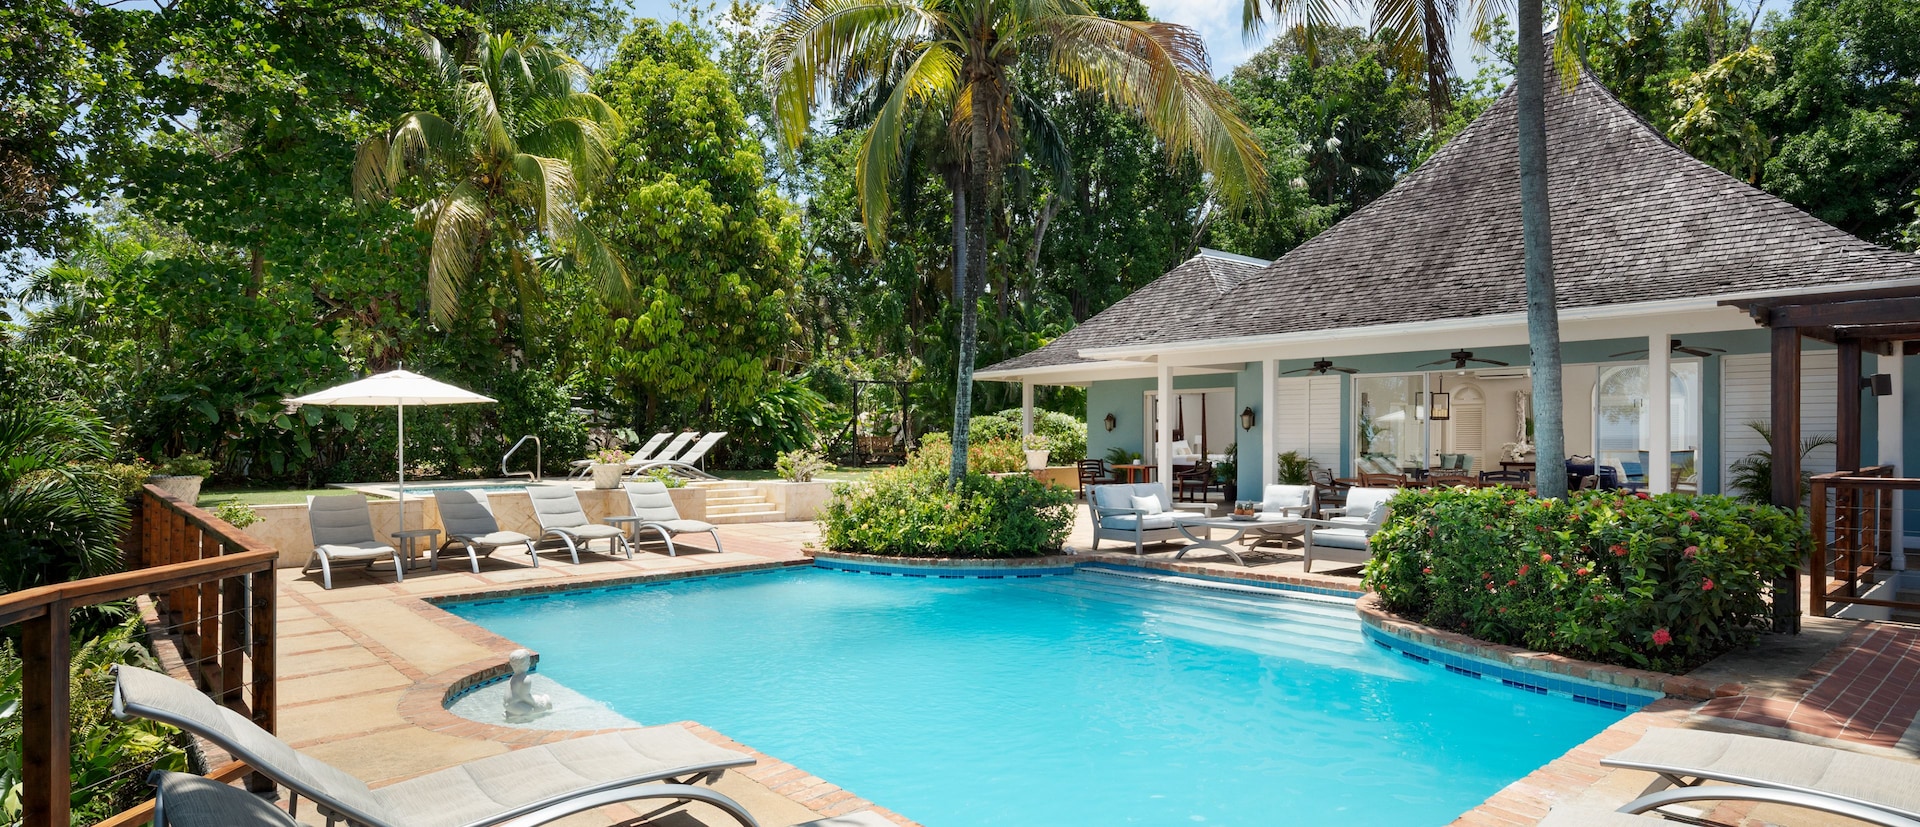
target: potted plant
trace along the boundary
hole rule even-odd
[[[1023,440],[1023,447],[1028,471],[1038,471],[1046,468],[1049,459],[1050,445],[1047,437],[1037,434],[1029,434]]]
[[[1311,483],[1315,463],[1313,459],[1301,456],[1297,451],[1288,451],[1277,454],[1277,482],[1289,485],[1306,485]]]
[[[213,466],[211,461],[196,453],[186,453],[165,460],[156,466],[152,475],[148,477],[147,481],[190,506],[196,503],[205,477],[211,474]]]
[[[1237,443],[1227,445],[1224,452],[1226,459],[1213,463],[1213,469],[1216,482],[1220,485],[1223,499],[1228,502],[1234,502],[1237,498]]]
[[[626,461],[631,455],[620,448],[607,448],[595,452],[590,470],[594,488],[599,489],[611,489],[619,487],[621,479],[627,470]]]

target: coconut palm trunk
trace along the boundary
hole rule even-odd
[[[1562,464],[1566,456],[1563,423],[1562,363],[1552,258],[1545,119],[1546,54],[1542,17],[1542,0],[1520,0],[1517,7],[1518,41],[1516,92],[1521,209],[1527,300],[1527,314],[1537,462],[1535,480],[1538,496],[1556,498],[1566,496],[1566,477]]]

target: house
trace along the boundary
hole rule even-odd
[[[984,368],[978,379],[1087,387],[1090,456],[1118,447],[1156,458],[1165,479],[1173,451],[1154,449],[1204,433],[1209,452],[1237,443],[1240,491],[1276,478],[1276,453],[1294,450],[1341,474],[1442,464],[1497,470],[1506,453],[1527,447],[1530,396],[1514,97],[1511,89],[1467,129],[1382,197],[1274,262],[1205,251],[1037,351]],[[1555,269],[1563,340],[1565,432],[1569,454],[1595,457],[1647,491],[1729,492],[1730,464],[1767,445],[1750,423],[1769,421],[1770,335],[1747,310],[1807,296],[1883,295],[1920,289],[1920,258],[1862,241],[1686,155],[1585,74],[1570,92],[1551,81],[1547,105]],[[1863,373],[1887,375],[1863,404],[1863,461],[1910,466],[1917,458],[1914,361],[1882,348],[1864,355]],[[1837,350],[1811,339],[1804,344],[1801,433],[1835,433]],[[1833,470],[1834,452],[1826,447],[1808,458],[1808,469]]]

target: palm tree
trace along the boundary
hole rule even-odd
[[[1758,504],[1771,504],[1773,458],[1772,451],[1773,440],[1770,424],[1759,421],[1751,421],[1744,424],[1758,435],[1766,447],[1730,463],[1728,488],[1737,492],[1741,499]],[[1805,470],[1806,460],[1816,449],[1837,444],[1837,438],[1830,434],[1803,435],[1800,448],[1801,468],[1800,498],[1803,505],[1810,491],[1811,471]]]
[[[1264,28],[1269,14],[1286,25],[1292,35],[1298,37],[1310,60],[1318,62],[1318,42],[1323,33],[1342,28],[1342,7],[1348,15],[1359,16],[1371,5],[1370,28],[1375,36],[1383,38],[1387,60],[1401,71],[1425,74],[1430,117],[1436,127],[1443,124],[1452,100],[1451,80],[1455,70],[1449,41],[1463,12],[1477,34],[1485,32],[1506,5],[1505,0],[1469,0],[1464,10],[1459,0],[1379,0],[1368,5],[1355,0],[1346,0],[1338,5],[1328,0],[1243,0],[1243,30],[1252,35]]]
[[[113,456],[107,426],[89,411],[58,405],[36,405],[10,400],[0,410],[0,504],[0,593],[113,572],[121,565],[120,536],[129,524],[129,507],[102,465]]]
[[[856,176],[869,244],[878,250],[887,218],[889,191],[901,159],[902,138],[918,115],[931,110],[944,119],[953,143],[966,149],[955,206],[965,205],[964,272],[955,274],[955,296],[960,313],[950,484],[965,475],[974,363],[978,341],[978,288],[987,267],[987,214],[1024,125],[1014,67],[1024,57],[1058,75],[1069,87],[1093,93],[1141,118],[1166,146],[1171,158],[1192,151],[1226,200],[1242,204],[1265,189],[1263,153],[1230,95],[1212,81],[1202,40],[1195,31],[1175,24],[1114,20],[1094,14],[1079,0],[794,0],[767,41],[766,75],[776,119],[785,142],[797,147],[806,134],[822,91],[856,89],[891,77],[893,87],[865,133]],[[896,76],[889,68],[901,53],[912,58]]]
[[[610,137],[619,133],[619,117],[602,99],[583,90],[588,72],[578,61],[533,39],[521,40],[510,33],[481,34],[464,64],[436,38],[422,36],[419,49],[441,88],[442,111],[415,111],[399,117],[387,133],[370,137],[358,146],[352,177],[354,192],[362,200],[389,199],[403,181],[416,181],[428,195],[413,208],[417,229],[429,234],[428,288],[432,316],[443,325],[455,317],[476,269],[485,262],[505,259],[525,322],[540,291],[539,266],[529,248],[536,235],[561,255],[545,263],[578,265],[615,294],[625,292],[625,270],[616,254],[580,220],[580,198],[602,181],[610,165]]]

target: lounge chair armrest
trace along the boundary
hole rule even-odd
[[[1096,506],[1096,509],[1099,513],[1101,517],[1116,516],[1146,516],[1146,512],[1140,509],[1128,508],[1100,508]]]
[[[1216,506],[1211,503],[1174,503],[1171,507],[1175,510],[1199,511],[1210,516]]]
[[[708,804],[724,812],[744,827],[759,827],[757,823],[744,807],[729,797],[712,789],[679,784],[645,784],[617,788],[567,799],[504,822],[480,822],[467,827],[537,827],[582,812],[621,802],[650,799],[692,800]]]
[[[1703,785],[1670,789],[1645,795],[1619,808],[1619,813],[1643,814],[1668,805],[1704,801],[1743,801],[1776,804],[1825,812],[1884,827],[1920,827],[1920,821],[1877,808],[1814,792],[1769,788],[1717,785]]]

